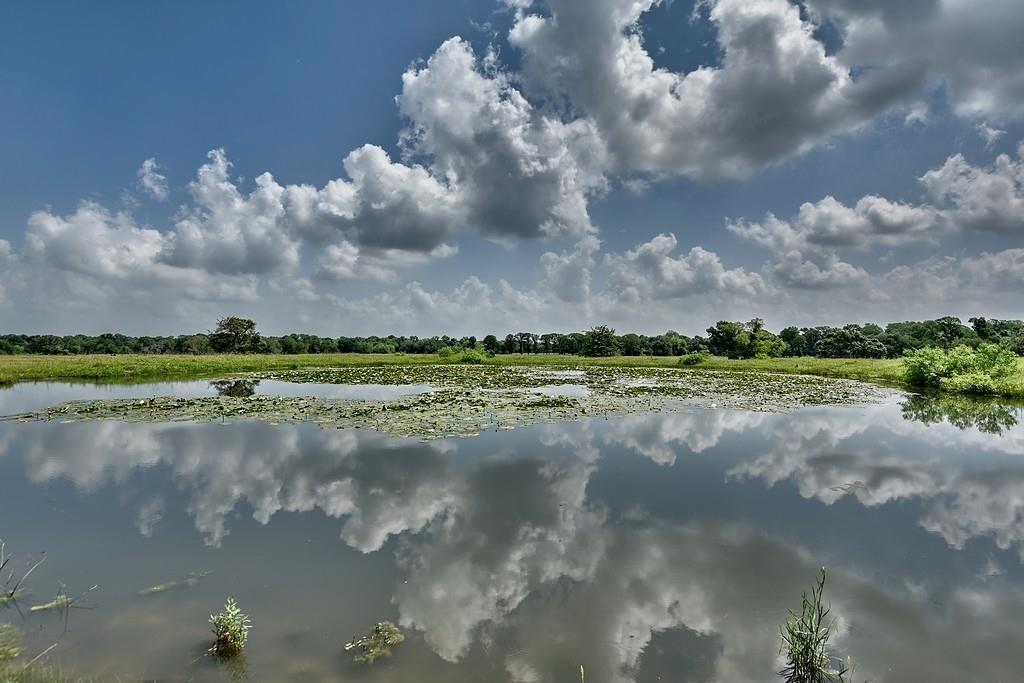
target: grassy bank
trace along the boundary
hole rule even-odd
[[[373,365],[396,365],[440,362],[435,355],[378,354],[320,354],[282,355],[112,355],[46,356],[25,355],[0,356],[0,383],[47,380],[68,380],[106,382],[122,382],[212,378],[249,372],[295,369],[310,367],[343,367]]]
[[[380,354],[309,354],[305,355],[164,355],[0,356],[0,383],[46,380],[112,382],[153,381],[163,379],[203,379],[242,373],[320,367],[344,367],[378,365],[432,364],[451,362],[434,355]],[[902,364],[900,360],[856,359],[787,358],[734,360],[712,357],[694,368],[733,371],[756,371],[803,374],[852,379],[891,385],[902,385]],[[523,355],[511,354],[488,358],[485,363],[497,365],[529,365],[659,367],[679,367],[677,357],[625,357],[591,358],[550,354]],[[1024,359],[1019,359],[1017,374],[999,382],[998,390],[1001,395],[1024,397]]]

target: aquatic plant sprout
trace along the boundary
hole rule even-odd
[[[790,611],[787,619],[780,629],[782,638],[781,651],[785,656],[787,665],[778,673],[789,683],[843,683],[849,668],[833,658],[828,651],[829,640],[835,620],[829,619],[830,607],[824,604],[823,595],[827,569],[821,567],[819,580],[812,586],[810,597],[806,592],[802,595],[800,613]]]
[[[222,612],[210,616],[210,621],[215,640],[209,651],[213,655],[226,658],[233,657],[241,653],[245,646],[251,625],[249,617],[241,611],[233,597],[228,597]]]

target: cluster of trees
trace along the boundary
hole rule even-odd
[[[705,353],[732,358],[795,356],[814,356],[832,358],[899,358],[908,350],[935,347],[948,350],[960,346],[975,348],[990,342],[1024,356],[1024,321],[970,318],[968,326],[953,316],[924,321],[893,323],[883,327],[872,323],[839,327],[787,327],[777,334],[767,331],[761,318],[745,322],[720,321],[707,329],[707,336],[688,337],[671,330],[662,335],[616,334],[614,329],[600,325],[584,332],[539,334],[528,332],[511,333],[502,338],[489,334],[482,338],[438,336],[423,338],[413,336],[325,337],[303,334],[260,336],[253,320],[231,317],[220,320],[212,332],[171,337],[146,336],[134,337],[117,334],[56,336],[52,335],[0,335],[0,354],[91,354],[324,353],[398,353],[425,354],[474,349],[491,354],[522,354],[551,353],[592,356],[678,356]]]
[[[784,355],[841,358],[891,358],[902,357],[906,351],[932,347],[948,350],[960,346],[975,348],[984,343],[993,343],[1009,349],[1018,355],[1024,355],[1024,321],[990,319],[975,317],[968,319],[969,325],[964,325],[959,318],[948,316],[932,320],[891,323],[884,328],[872,323],[861,325],[851,324],[840,328],[830,327],[801,328],[789,327],[781,331],[779,337],[788,344]]]

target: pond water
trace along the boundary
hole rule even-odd
[[[857,681],[1020,681],[1024,648],[1024,414],[1012,406],[896,396],[876,405],[807,408],[784,414],[721,410],[589,419],[427,442],[364,431],[240,421],[226,423],[0,422],[0,537],[21,567],[46,553],[46,561],[30,576],[31,593],[0,616],[24,630],[31,654],[58,643],[47,659],[78,675],[138,680],[371,681],[575,681],[583,664],[587,681],[774,681],[779,667],[779,625],[825,564],[836,629],[835,654],[853,656]],[[232,594],[254,622],[244,662],[225,668],[202,655],[209,642],[207,618]],[[1,413],[17,413],[75,397],[165,395],[169,385],[104,388],[59,385],[20,385],[0,394]],[[401,625],[407,640],[389,657],[367,667],[354,665],[342,645],[383,619]],[[65,613],[27,610],[54,597],[62,584],[73,598],[96,586]],[[174,391],[210,391],[209,383],[176,383]],[[149,595],[144,589],[170,582],[179,584]]]
[[[433,391],[434,387],[424,384],[319,384],[262,379],[258,380],[184,381],[137,384],[102,384],[39,382],[20,383],[5,389],[0,387],[0,416],[38,411],[67,401],[96,399],[108,400],[173,396],[183,398],[266,395],[273,396],[385,401],[426,393]]]

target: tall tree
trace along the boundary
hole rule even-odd
[[[258,350],[260,337],[256,329],[256,324],[253,320],[232,316],[218,320],[216,328],[209,336],[210,345],[213,350],[220,353],[252,353]]]
[[[583,350],[583,355],[590,356],[612,356],[617,354],[619,350],[618,341],[615,334],[615,330],[605,325],[599,325],[590,329],[585,335]]]

